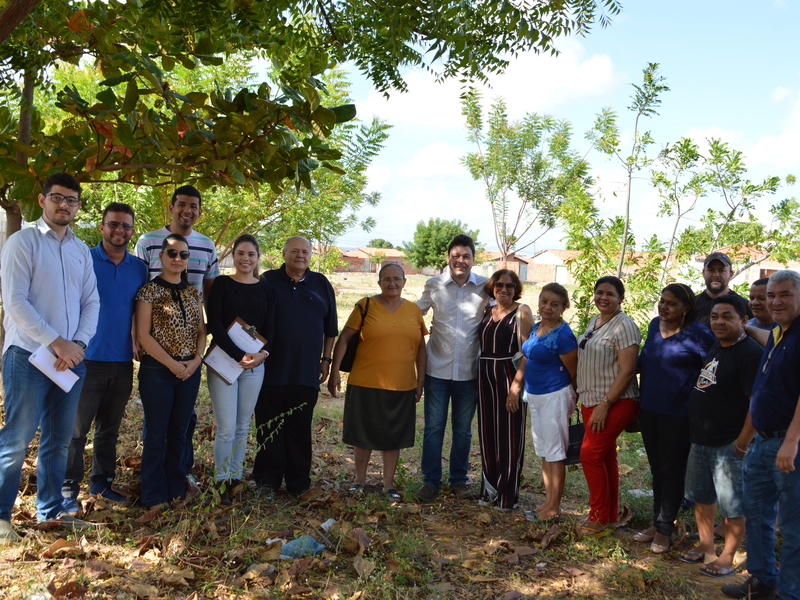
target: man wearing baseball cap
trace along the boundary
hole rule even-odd
[[[706,287],[704,291],[696,296],[697,320],[708,327],[712,300],[717,297],[727,294],[733,294],[742,297],[728,287],[733,275],[731,259],[723,252],[712,252],[705,259],[702,273]],[[752,313],[748,307],[747,312],[748,318],[753,318]],[[748,300],[743,298],[746,305]]]

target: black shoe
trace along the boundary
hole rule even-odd
[[[769,586],[760,581],[756,576],[751,575],[747,580],[739,584],[731,584],[722,586],[721,591],[727,596],[740,599],[745,598],[756,599],[760,599],[773,597],[776,591],[776,586]]]
[[[432,485],[425,484],[417,493],[417,499],[421,502],[426,503],[430,503],[435,499],[438,494],[438,490]]]

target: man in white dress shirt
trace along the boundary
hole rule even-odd
[[[85,373],[84,352],[94,336],[98,319],[99,301],[93,264],[88,247],[74,235],[69,226],[81,206],[80,184],[68,173],[57,173],[48,177],[38,198],[43,214],[34,225],[10,235],[2,251],[2,289],[5,336],[3,362],[5,425],[0,431],[0,545],[15,543],[21,539],[11,526],[12,510],[17,496],[25,453],[37,430],[41,428],[37,458],[37,519],[82,529],[94,526],[63,511],[61,489],[65,474],[68,450]],[[29,362],[29,356],[44,344],[56,356],[55,367],[57,371],[71,370],[79,379],[67,393]]]
[[[427,350],[428,358],[424,390],[424,413],[425,421],[421,465],[425,482],[416,497],[423,502],[431,502],[437,496],[442,480],[442,453],[449,406],[452,400],[452,438],[449,466],[449,486],[459,499],[472,499],[476,497],[467,485],[471,439],[471,425],[476,409],[478,392],[477,375],[477,358],[479,350],[478,329],[488,302],[484,287],[487,278],[471,273],[475,255],[475,246],[471,237],[459,233],[448,246],[448,271],[428,280],[418,304],[425,315],[432,306],[434,313]]]

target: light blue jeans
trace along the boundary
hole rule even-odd
[[[241,480],[251,420],[264,377],[264,368],[263,363],[254,369],[245,370],[233,384],[229,385],[208,368],[207,379],[210,397],[217,427],[214,443],[215,481]]]
[[[777,585],[778,593],[783,600],[800,600],[800,454],[795,460],[795,470],[788,473],[781,473],[775,465],[776,455],[784,439],[780,438],[763,439],[758,433],[744,458],[743,466],[746,527],[747,537],[747,568],[749,573],[768,585]],[[778,514],[782,541],[780,555],[780,570],[777,569],[775,543],[775,521]]]
[[[452,398],[452,440],[450,454],[450,467],[449,482],[451,487],[467,482],[471,441],[471,426],[476,410],[478,391],[478,380],[457,381],[441,379],[426,375],[424,387],[424,433],[422,450],[421,465],[425,484],[439,489],[442,477],[442,453],[449,406]]]
[[[0,520],[10,521],[12,508],[18,492],[25,453],[37,430],[41,427],[37,464],[37,492],[36,503],[38,520],[42,521],[56,518],[63,511],[61,490],[66,471],[68,452],[80,396],[85,376],[85,365],[81,363],[71,370],[80,378],[67,394],[27,360],[32,353],[12,344],[3,355],[3,375],[5,394],[5,425],[0,431]]]

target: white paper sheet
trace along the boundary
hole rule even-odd
[[[214,345],[204,358],[205,364],[221,377],[226,383],[230,385],[237,380],[244,370],[237,362],[218,346]],[[264,340],[253,336],[245,330],[246,323],[238,319],[228,329],[229,338],[244,352],[251,354],[259,352],[264,347]]]
[[[61,388],[64,392],[68,393],[79,379],[75,373],[68,369],[64,371],[57,371],[55,365],[57,357],[48,346],[42,345],[29,357],[29,361]]]

